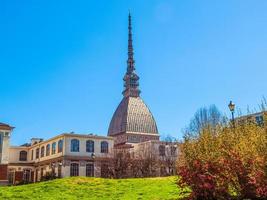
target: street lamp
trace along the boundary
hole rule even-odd
[[[91,156],[91,157],[94,161],[95,157],[95,153],[92,153]]]
[[[235,127],[234,115],[235,109],[235,105],[231,100],[228,106],[230,111],[232,115],[232,119],[233,127]]]

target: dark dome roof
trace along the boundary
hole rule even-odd
[[[158,134],[157,126],[153,116],[149,109],[140,97],[124,97],[117,108],[113,116],[109,126],[108,135],[110,136],[121,133],[143,133]]]

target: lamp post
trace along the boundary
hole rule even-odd
[[[61,176],[62,170],[62,164],[63,166],[62,162],[59,162],[58,165],[58,178],[61,178],[62,174]]]
[[[233,126],[235,129],[235,124],[234,115],[235,109],[235,105],[231,100],[228,106],[230,111],[232,115],[232,120]]]
[[[52,173],[53,174],[51,174],[53,178],[55,175],[55,168],[56,164],[55,163],[51,163]]]

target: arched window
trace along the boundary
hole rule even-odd
[[[34,150],[32,150],[31,153],[31,160],[33,160],[34,152]]]
[[[44,157],[45,151],[45,147],[43,145],[41,148],[41,157]]]
[[[161,156],[165,156],[165,146],[164,145],[160,145],[159,148],[159,155]]]
[[[94,164],[93,163],[89,163],[87,164],[86,165],[86,176],[89,177],[94,177]]]
[[[20,151],[19,161],[27,161],[27,152],[25,151]]]
[[[71,152],[79,152],[79,140],[75,139],[72,139],[71,142]]]
[[[55,142],[53,143],[52,144],[52,155],[56,153],[56,142]]]
[[[94,151],[94,141],[90,140],[86,141],[86,152],[89,152],[93,153]]]
[[[36,159],[39,159],[39,148],[37,148],[36,151]]]
[[[47,144],[46,147],[46,156],[49,156],[50,154],[50,144]]]
[[[61,153],[63,150],[63,140],[59,140],[58,143],[58,153]]]
[[[70,176],[79,176],[79,164],[77,163],[71,163],[70,168]]]
[[[108,153],[108,142],[104,141],[102,141],[101,144],[101,153]]]

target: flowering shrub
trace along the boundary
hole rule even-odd
[[[191,186],[192,192],[190,198],[195,199],[195,198],[202,199],[226,199],[230,198],[228,191],[227,185],[223,185],[224,182],[221,178],[221,170],[220,166],[216,163],[207,162],[205,164],[198,160],[195,160],[195,161],[192,166],[192,168],[189,168],[185,166],[180,167],[179,170],[179,174],[182,178],[178,181],[179,186],[183,186],[187,185]]]
[[[205,128],[197,135],[191,136],[187,136],[181,149],[181,153],[177,163],[177,171],[181,178],[178,182],[179,186],[189,185],[192,190],[191,199],[231,199],[233,198],[248,199],[267,198],[267,133],[265,128],[257,126],[254,124],[244,124],[240,125],[236,125],[235,130],[231,127],[219,126],[214,129]]]

